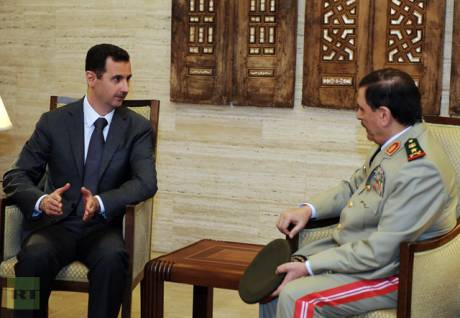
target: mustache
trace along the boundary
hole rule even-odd
[[[127,93],[121,93],[123,94],[119,94],[115,95],[115,97],[124,99],[127,95]]]

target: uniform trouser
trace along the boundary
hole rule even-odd
[[[23,242],[21,250],[17,256],[18,261],[15,267],[15,273],[17,277],[39,277],[40,295],[40,310],[16,310],[14,317],[28,317],[41,318],[48,317],[48,299],[50,295],[54,278],[62,268],[75,260],[80,261],[88,267],[89,293],[88,318],[116,318],[120,307],[127,280],[128,256],[124,246],[121,230],[104,226],[94,231],[85,232],[78,234],[67,229],[61,224],[55,224],[33,233]]]
[[[393,276],[382,279],[368,280],[359,279],[349,275],[337,274],[323,274],[296,279],[287,284],[280,294],[279,298],[275,299],[268,303],[260,305],[259,312],[259,318],[323,318],[346,317],[381,309],[395,308],[397,304],[398,278]]]

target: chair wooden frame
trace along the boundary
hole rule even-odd
[[[455,227],[449,232],[442,236],[432,239],[420,242],[402,242],[400,245],[400,260],[399,283],[398,297],[397,314],[397,318],[411,318],[412,281],[414,265],[414,255],[420,252],[432,250],[442,246],[446,244],[455,238],[460,234],[460,219],[458,219]],[[446,117],[431,115],[424,116],[424,121],[428,123],[437,124],[453,125],[460,126],[460,118]],[[327,227],[339,223],[339,218],[332,218],[328,219],[314,220],[309,221],[305,228],[306,230]],[[291,239],[287,235],[286,237],[293,251],[297,250],[299,246],[299,233]]]
[[[144,276],[143,265],[139,272],[135,273],[133,268],[135,251],[135,231],[136,217],[143,208],[153,213],[153,197],[135,205],[127,205],[125,209],[124,232],[125,236],[125,246],[129,254],[128,269],[129,274],[127,288],[123,297],[121,312],[123,318],[127,318],[131,317],[132,290],[143,280]],[[153,131],[153,141],[155,156],[157,151],[158,128],[160,100],[125,100],[122,107],[150,107],[150,121]],[[55,280],[53,286],[53,290],[64,291],[88,292],[90,283],[86,282]],[[4,261],[4,244],[6,209],[7,206],[14,203],[3,197],[0,200],[0,262]],[[67,104],[77,99],[61,96],[50,96],[50,111],[55,110],[59,104]],[[148,251],[150,256],[151,228],[152,224],[148,224]],[[0,280],[0,300],[1,302],[2,289],[6,284],[7,279],[2,277]]]

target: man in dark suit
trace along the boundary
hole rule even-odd
[[[47,317],[47,306],[53,280],[61,268],[78,259],[89,268],[88,278],[90,283],[88,316],[96,318],[117,317],[127,279],[128,258],[122,235],[122,222],[124,206],[144,200],[154,195],[157,189],[153,154],[152,129],[149,121],[128,109],[120,107],[128,92],[131,70],[128,52],[109,43],[93,46],[87,53],[86,65],[87,94],[83,99],[42,115],[31,137],[26,143],[15,164],[4,176],[4,191],[20,208],[24,216],[24,238],[15,271],[17,277],[40,277],[40,309],[32,311],[17,311],[17,316],[38,317]]]

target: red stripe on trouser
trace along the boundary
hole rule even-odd
[[[391,276],[384,279],[370,280],[365,280],[352,283],[319,292],[306,295],[296,300],[294,318],[313,318],[315,307],[332,306],[337,306],[343,304],[368,298],[380,296],[388,294],[397,290],[399,283],[399,278],[396,276]]]

